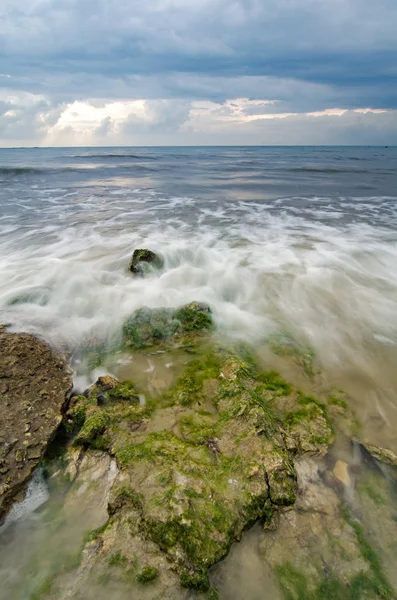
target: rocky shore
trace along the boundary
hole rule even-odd
[[[124,322],[120,349],[134,360],[135,352],[166,352],[171,361],[174,352],[186,352],[182,371],[169,388],[144,397],[134,381],[121,381],[105,375],[83,393],[71,395],[72,379],[66,361],[42,341],[28,334],[14,334],[0,328],[0,399],[2,404],[0,428],[0,512],[4,517],[12,501],[17,500],[56,434],[57,452],[49,452],[44,459],[50,490],[68,482],[64,503],[97,514],[96,529],[81,532],[82,543],[73,566],[54,568],[30,598],[93,598],[106,591],[107,597],[123,597],[120,588],[129,589],[135,598],[218,598],[217,585],[222,582],[222,560],[253,524],[261,523],[260,555],[277,581],[281,595],[288,600],[396,598],[391,564],[386,561],[397,535],[395,514],[387,503],[388,486],[395,487],[397,458],[393,453],[358,440],[356,419],[340,390],[321,400],[285,381],[277,371],[261,369],[251,348],[216,338],[210,308],[197,302],[175,309],[140,309]],[[359,451],[370,464],[370,475],[360,478],[346,462],[332,459],[333,443],[340,438]],[[383,551],[373,533],[366,531],[349,500],[354,481],[361,482],[360,509],[363,514],[370,511],[383,523]],[[313,374],[307,354],[297,356],[305,373]],[[140,271],[138,259],[134,262],[132,272]],[[140,259],[152,263],[154,257]]]

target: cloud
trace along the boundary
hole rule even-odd
[[[248,98],[253,102],[244,107],[245,115],[288,114],[306,114],[335,109],[351,111],[363,108],[397,110],[397,38],[395,31],[397,4],[394,0],[283,0],[155,0],[146,3],[133,0],[3,0],[0,9],[0,98],[11,94],[13,106],[0,121],[1,140],[35,140],[41,143],[55,138],[59,130],[73,130],[73,139],[104,138],[169,135],[169,141],[190,118],[191,105],[198,102],[213,102],[224,115],[231,110],[229,102],[237,98]],[[130,102],[144,103],[144,115],[132,107],[127,116],[113,113],[116,102],[126,105]],[[86,113],[88,123],[77,122],[72,115],[76,103],[92,107]],[[95,135],[92,129],[88,112],[95,117]],[[94,108],[103,110],[98,123],[98,114]]]
[[[191,102],[184,100],[151,101],[147,100],[90,104],[79,102],[67,106],[56,122],[50,128],[41,130],[41,145],[71,145],[210,145],[245,144],[268,145],[278,144],[285,145],[313,144],[317,145],[336,144],[397,144],[397,110],[361,108],[352,110],[341,108],[335,108],[307,113],[279,111],[276,103],[266,103],[245,98],[238,98],[221,103],[205,100]]]

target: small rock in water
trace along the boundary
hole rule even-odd
[[[380,462],[393,467],[397,467],[397,455],[388,449],[379,447],[368,443],[369,442],[362,441],[357,443],[359,443],[362,449],[374,459]]]
[[[128,267],[129,271],[136,275],[143,276],[144,274],[144,264],[152,264],[156,268],[161,268],[163,265],[163,260],[156,254],[150,250],[146,249],[136,249],[133,254]]]
[[[334,467],[333,472],[334,476],[346,487],[349,487],[351,481],[348,468],[348,464],[346,462],[339,460],[337,460]]]

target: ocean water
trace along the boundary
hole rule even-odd
[[[259,345],[271,336],[284,332],[311,350],[331,383],[343,385],[353,396],[362,421],[369,423],[374,440],[397,444],[394,428],[397,421],[397,201],[397,148],[353,147],[204,147],[196,148],[85,148],[0,150],[0,322],[10,323],[14,329],[32,331],[75,353],[91,336],[105,338],[118,332],[125,317],[139,307],[177,306],[193,300],[210,303],[219,332]],[[144,279],[134,279],[125,271],[131,254],[136,247],[147,247],[164,255],[165,269]]]

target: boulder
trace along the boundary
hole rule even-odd
[[[313,398],[303,404],[298,392],[275,372],[263,373],[226,348],[209,347],[207,341],[186,364],[184,371],[171,388],[153,403],[141,404],[117,395],[115,386],[108,393],[114,393],[113,400],[100,405],[91,397],[79,396],[68,415],[77,428],[72,446],[80,446],[84,452],[102,450],[116,460],[118,472],[109,492],[108,513],[109,519],[98,535],[98,548],[93,569],[101,573],[114,569],[114,563],[138,584],[142,584],[141,572],[157,573],[150,582],[159,597],[166,598],[164,587],[175,585],[175,574],[182,586],[205,592],[209,588],[208,568],[227,555],[233,542],[240,540],[243,531],[260,518],[268,522],[275,512],[294,503],[296,498],[296,475],[292,459],[307,448],[321,455],[332,438],[331,427],[325,432],[326,421],[325,408]],[[287,414],[281,407],[278,417],[273,411],[289,397]],[[296,420],[289,417],[295,410]],[[296,432],[298,416],[300,429]]]
[[[44,453],[48,444],[52,439],[62,419],[62,414],[67,402],[68,394],[72,387],[71,373],[64,358],[52,350],[45,342],[30,334],[22,333],[8,333],[4,327],[0,327],[0,519],[3,518],[14,498],[21,492]]]
[[[123,327],[123,334],[126,345],[136,349],[148,347],[161,343],[175,339],[177,335],[190,334],[198,334],[210,331],[213,327],[210,306],[196,302],[192,302],[177,309],[159,308],[152,309],[145,307],[138,310],[125,321]]]
[[[161,268],[163,265],[163,260],[156,254],[150,250],[146,249],[136,249],[134,251],[128,267],[128,270],[135,275],[143,276],[145,272],[145,266],[149,264],[156,268]]]

